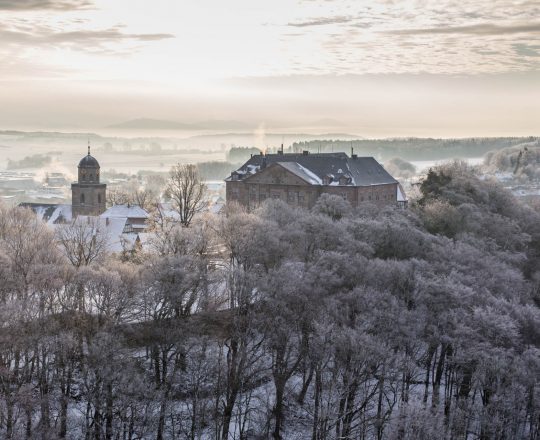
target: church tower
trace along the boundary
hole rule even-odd
[[[88,146],[88,154],[80,160],[78,167],[78,182],[72,184],[72,215],[75,219],[78,215],[98,216],[106,210],[106,184],[100,184],[100,166],[98,162],[90,153],[90,146]]]

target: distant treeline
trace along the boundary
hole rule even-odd
[[[36,168],[40,168],[51,163],[52,159],[51,157],[46,155],[36,154],[37,155],[27,156],[22,159],[18,160],[14,160],[8,159],[8,163],[7,168],[10,169]]]
[[[458,157],[481,157],[489,151],[502,149],[524,143],[538,141],[538,137],[507,137],[505,138],[475,138],[453,139],[413,138],[389,139],[373,139],[344,141],[340,140],[328,140],[299,142],[293,143],[289,150],[291,152],[298,152],[306,150],[312,153],[345,152],[349,155],[352,147],[355,154],[362,156],[373,156],[384,161],[395,156],[410,160],[434,160]]]
[[[243,162],[247,161],[251,155],[261,154],[261,150],[256,147],[232,147],[227,153],[227,160],[231,162]]]
[[[216,161],[212,161],[210,162],[205,162],[197,164],[198,169],[201,176],[203,180],[220,180],[224,179],[230,175],[232,171],[239,168],[243,163],[222,162]]]

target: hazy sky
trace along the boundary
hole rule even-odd
[[[311,126],[321,118],[331,118],[342,124],[344,129],[366,136],[399,136],[540,135],[540,0],[438,0],[434,1],[288,0],[259,1],[255,0],[0,0],[0,128],[95,129],[133,118],[146,117],[189,122],[208,119],[244,120],[254,124]]]

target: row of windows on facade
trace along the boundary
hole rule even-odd
[[[369,194],[366,199],[364,196],[359,197],[361,202],[365,201],[380,200],[394,200],[394,194],[385,194],[381,197],[378,193],[373,196]],[[302,195],[297,192],[289,192],[287,195],[288,202],[294,202],[298,201],[299,203],[304,201],[304,195]],[[239,198],[239,188],[232,188],[232,198]],[[281,193],[277,192],[271,192],[270,197],[274,199],[281,199]],[[257,198],[257,193],[252,191],[250,193],[250,199],[256,202]],[[265,200],[268,197],[267,194],[261,193],[258,198],[261,200]],[[340,196],[345,200],[349,199],[348,198],[346,193],[336,194]]]
[[[330,175],[325,175],[327,176],[323,176],[322,181],[323,185],[329,185],[334,182],[338,182],[339,185],[350,185],[352,182],[352,177],[344,175],[340,176],[337,180],[334,176]],[[242,179],[242,176],[237,173],[233,173],[231,176],[231,180],[237,181]],[[274,183],[277,184],[281,184],[281,181],[275,179]]]
[[[80,197],[80,202],[81,204],[85,204],[85,194],[81,194]],[[98,204],[101,204],[101,194],[97,194]]]

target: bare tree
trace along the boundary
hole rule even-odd
[[[189,226],[195,214],[201,211],[204,207],[204,196],[206,187],[202,181],[196,166],[191,164],[185,165],[177,164],[170,170],[170,177],[166,189],[166,194],[171,200],[174,209],[178,212],[181,224],[185,226]]]
[[[157,204],[158,198],[155,193],[151,190],[146,188],[142,188],[140,189],[136,189],[129,194],[129,196],[131,203],[135,204],[146,210],[150,210],[153,206]]]
[[[100,228],[99,219],[96,219],[88,217],[87,220],[78,219],[67,225],[58,226],[56,230],[56,237],[61,248],[69,260],[75,267],[79,267],[88,265],[105,254],[108,246],[108,234]]]
[[[126,190],[120,189],[109,189],[106,196],[107,200],[107,205],[110,206],[126,204],[130,203],[130,196]]]

